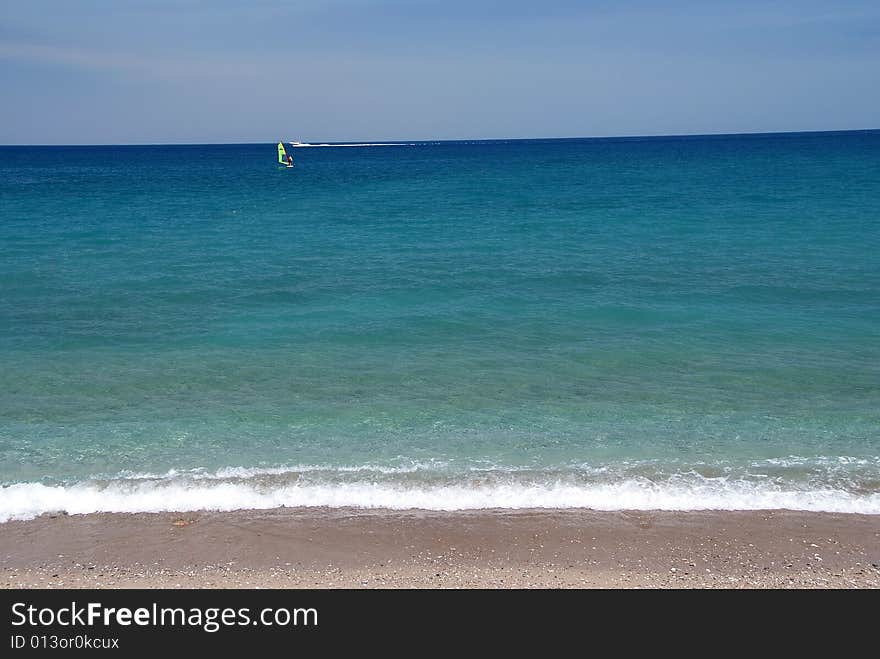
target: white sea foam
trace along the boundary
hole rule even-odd
[[[396,466],[392,466],[373,464],[333,466],[304,464],[287,466],[263,467],[224,467],[212,472],[199,468],[188,470],[172,469],[160,474],[148,472],[123,471],[113,479],[134,480],[150,480],[180,478],[196,480],[248,479],[269,476],[283,476],[299,474],[320,473],[355,474],[379,474],[383,475],[408,474],[431,471],[435,472],[446,467],[447,463],[437,460],[430,461],[415,461]]]
[[[599,510],[747,510],[788,509],[810,511],[880,514],[880,492],[856,492],[829,486],[782,484],[772,479],[705,477],[691,471],[656,479],[637,477],[599,480],[581,475],[494,473],[488,476],[460,476],[429,480],[393,473],[353,471],[332,473],[280,467],[273,469],[230,468],[216,472],[173,472],[161,477],[141,476],[55,485],[30,482],[6,485],[0,491],[0,521],[31,518],[47,512],[62,511],[72,514],[99,512],[158,512],[165,511],[263,509],[281,507],[340,507],[441,510],[552,508],[587,508]]]

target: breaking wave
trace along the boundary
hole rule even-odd
[[[31,482],[5,484],[0,491],[0,521],[32,518],[44,513],[145,512],[256,509],[287,507],[337,507],[438,510],[583,508],[601,510],[754,510],[785,509],[823,512],[880,514],[880,483],[876,461],[847,458],[792,458],[753,462],[744,467],[698,465],[684,470],[668,471],[646,462],[610,467],[583,465],[553,470],[472,465],[464,470],[439,461],[398,465],[231,467],[215,470],[172,470],[162,474],[140,474],[125,472],[111,478],[97,478],[58,484]]]

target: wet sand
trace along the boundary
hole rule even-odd
[[[257,511],[133,514],[46,515],[34,520],[0,524],[0,586],[7,588],[102,587],[365,588],[635,588],[656,587],[689,588],[880,588],[880,516],[792,512],[604,512],[577,510],[435,512],[326,509],[278,509]]]

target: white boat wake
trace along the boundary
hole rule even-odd
[[[419,144],[417,143],[315,143],[288,142],[293,148],[314,148],[321,147],[325,148],[342,147],[370,147],[393,146],[414,146]]]

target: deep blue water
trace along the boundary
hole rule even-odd
[[[880,131],[697,137],[423,143],[382,147],[292,149],[294,169],[278,168],[274,145],[59,147],[0,147],[0,483],[0,519],[62,508],[71,512],[316,505],[419,507],[796,508],[880,513]]]

